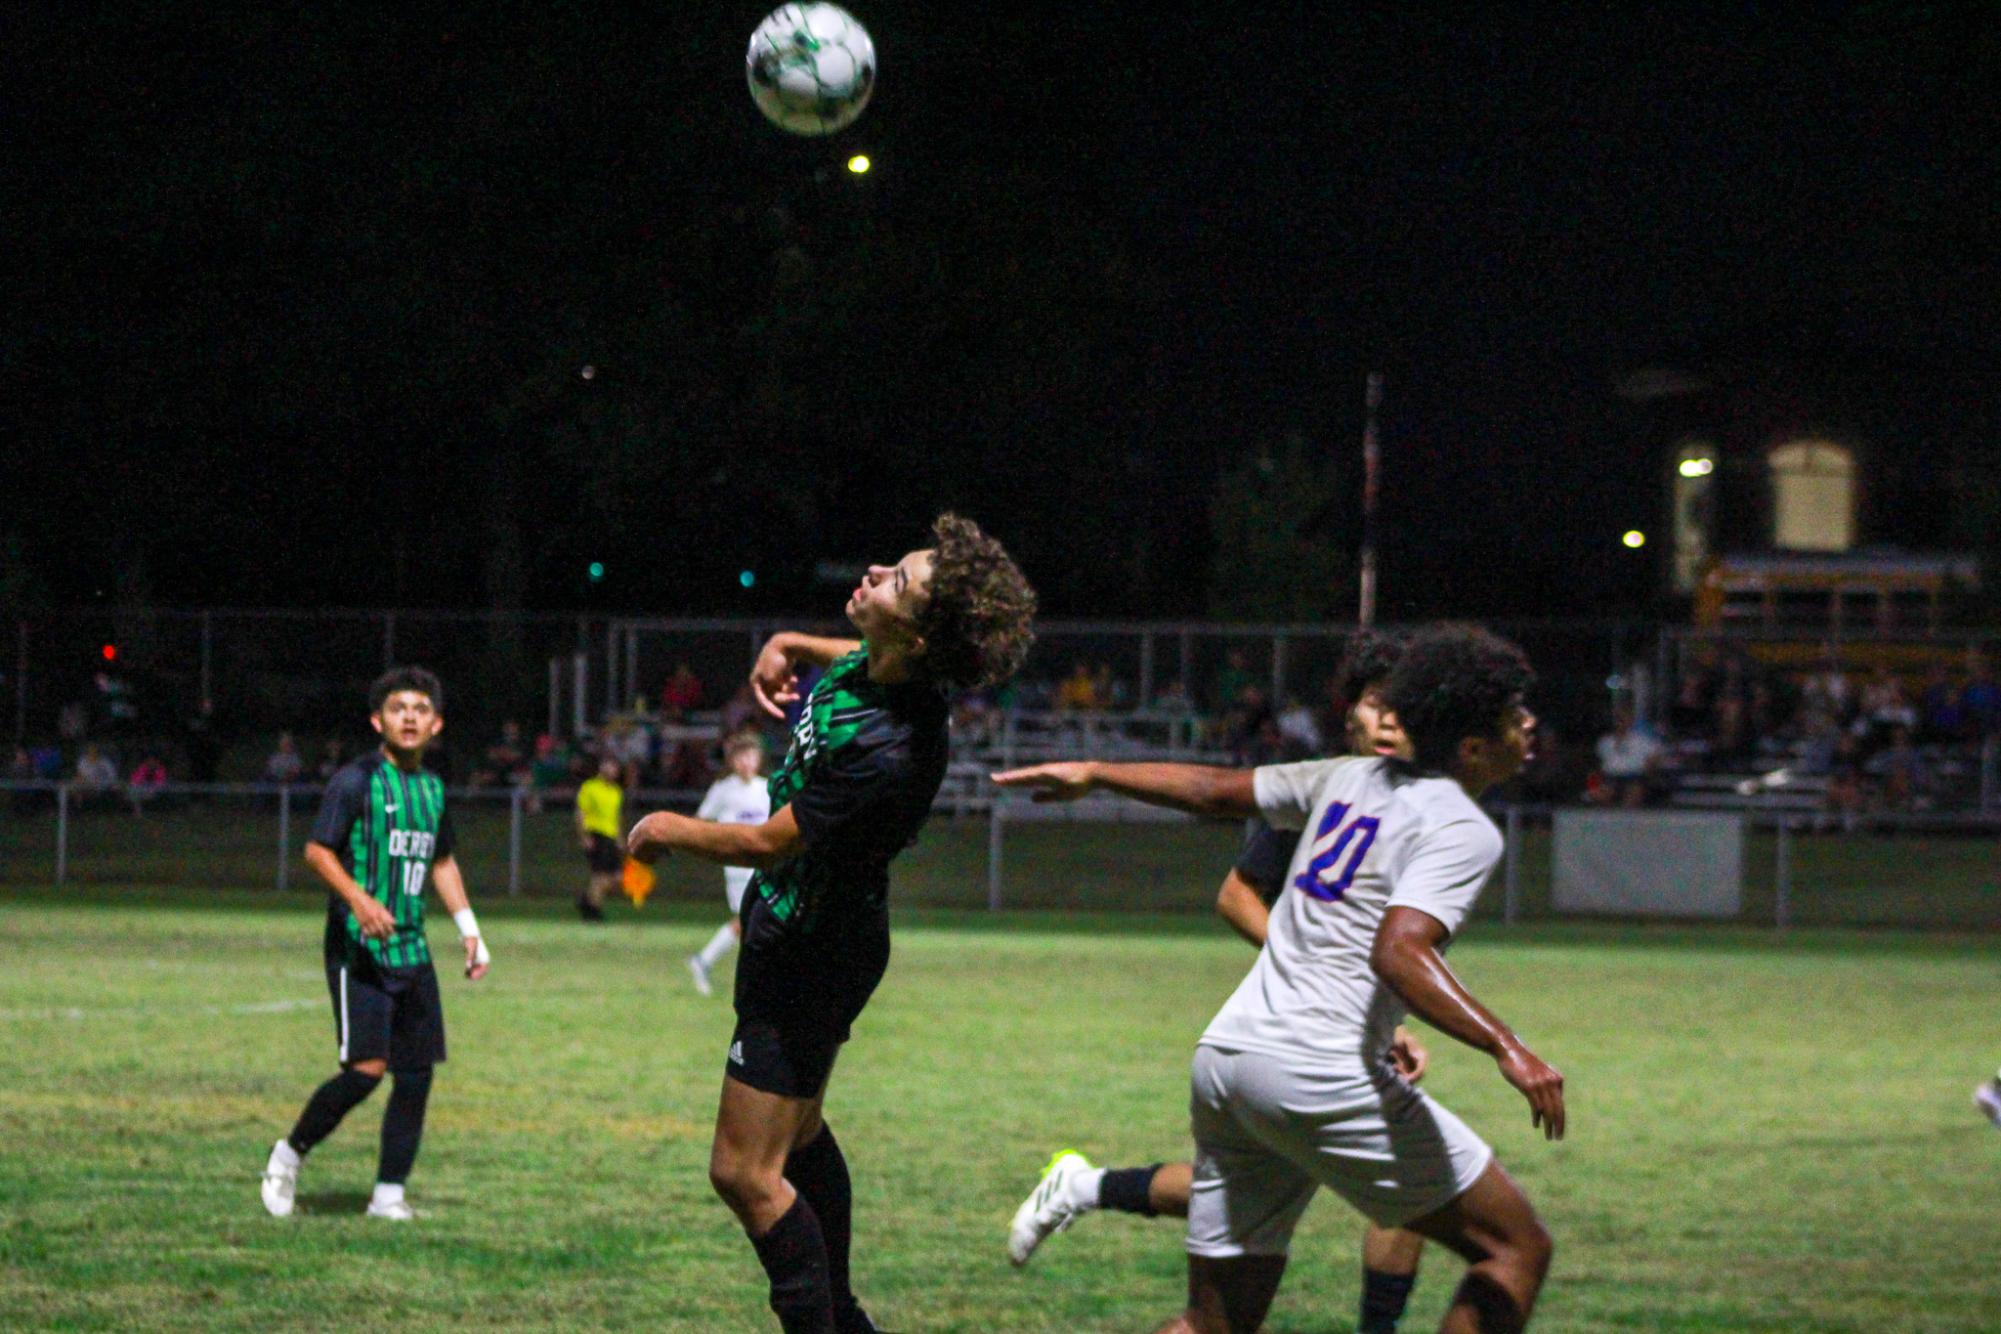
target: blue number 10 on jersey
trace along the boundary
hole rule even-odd
[[[1294,887],[1314,898],[1328,902],[1338,901],[1352,884],[1358,869],[1376,835],[1381,821],[1376,817],[1359,816],[1347,822],[1351,806],[1337,802],[1329,805],[1315,833],[1313,845],[1316,851],[1304,870],[1293,882]]]

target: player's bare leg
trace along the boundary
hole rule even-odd
[[[1158,1329],[1155,1334],[1252,1334],[1261,1326],[1287,1266],[1287,1259],[1284,1255],[1219,1258],[1190,1255],[1189,1260],[1189,1294],[1187,1310]]]
[[[1424,1242],[1423,1235],[1400,1228],[1386,1228],[1370,1222],[1365,1232],[1362,1249],[1364,1270],[1361,1308],[1356,1334],[1385,1334],[1396,1330],[1414,1284]]]
[[[807,1099],[761,1091],[732,1078],[724,1078],[710,1162],[711,1184],[745,1229],[770,1280],[770,1303],[786,1331],[832,1331],[834,1323],[827,1245],[820,1223],[811,1206],[784,1177],[785,1162],[792,1152],[820,1135],[823,1092]]]
[[[1440,1329],[1447,1334],[1511,1334],[1526,1327],[1553,1255],[1553,1243],[1526,1196],[1495,1161],[1467,1191],[1447,1206],[1409,1224],[1409,1229],[1441,1243],[1466,1259],[1469,1265]]]

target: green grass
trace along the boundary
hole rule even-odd
[[[372,1325],[740,1330],[771,1328],[755,1260],[705,1181],[708,1137],[729,1021],[727,1002],[694,997],[679,964],[719,919],[719,892],[706,885],[698,902],[655,904],[588,930],[547,903],[483,904],[498,963],[481,985],[445,978],[453,1058],[441,1071],[410,1196],[426,1217],[402,1228],[358,1217],[372,1174],[381,1092],[311,1159],[294,1219],[267,1219],[255,1191],[264,1153],[332,1063],[332,1029],[318,963],[318,896],[160,890],[18,890],[0,901],[0,1301],[9,1328],[257,1329]],[[1486,1061],[1440,1040],[1430,1087],[1488,1137],[1542,1209],[1560,1248],[1537,1328],[1545,1330],[1994,1330],[1995,1189],[2001,1138],[1968,1104],[1969,1088],[2001,1058],[1991,944],[1960,939],[1708,929],[1488,925],[1454,947],[1458,970],[1569,1077],[1572,1138],[1548,1146]],[[1018,1274],[1000,1251],[1007,1218],[1052,1148],[1075,1145],[1103,1162],[1142,1163],[1186,1154],[1185,1071],[1192,1040],[1250,961],[1244,948],[1198,916],[915,913],[900,916],[893,967],[838,1068],[828,1106],[856,1173],[859,1290],[887,1327],[903,1330],[1134,1330],[1176,1309],[1184,1267],[1174,1226],[1106,1214],[1087,1218]],[[1295,1334],[1351,1329],[1359,1224],[1337,1200],[1309,1211],[1270,1328]],[[1431,1253],[1406,1327],[1432,1328],[1459,1266]]]

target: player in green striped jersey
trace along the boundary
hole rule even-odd
[[[676,849],[721,864],[756,868],[742,907],[742,948],[734,992],[737,1022],[728,1053],[710,1167],[711,1182],[745,1228],[770,1281],[770,1301],[786,1330],[862,1334],[874,1329],[849,1287],[850,1182],[844,1155],[821,1114],[828,1078],[841,1044],[882,976],[889,956],[887,866],[924,824],[946,769],[948,690],[998,683],[1016,672],[1029,646],[1035,595],[1004,550],[969,521],[947,514],[933,524],[934,546],[909,553],[892,566],[872,566],[846,606],[861,641],[780,634],[765,646],[752,673],[753,690],[774,716],[797,698],[795,668],[809,662],[828,669],[805,703],[784,762],[769,782],[773,813],[763,824],[722,824],[660,811],[637,823],[628,850],[645,862]]]
[[[273,1146],[261,1189],[268,1212],[284,1217],[293,1211],[300,1160],[393,1070],[396,1076],[383,1122],[378,1178],[367,1214],[402,1221],[414,1216],[404,1198],[404,1183],[417,1154],[434,1066],[446,1058],[440,995],[424,927],[424,885],[432,880],[464,939],[466,977],[478,980],[491,960],[466,897],[440,779],[422,767],[423,754],[442,728],[442,689],[433,673],[409,666],[387,672],[370,689],[371,723],[383,739],[379,750],[342,768],[331,778],[304,857],[331,890],[323,953],[333,1002],[340,1071],[315,1092],[289,1135]]]

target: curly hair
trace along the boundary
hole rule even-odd
[[[1337,684],[1342,699],[1350,708],[1368,688],[1382,683],[1391,673],[1402,657],[1406,644],[1405,636],[1374,630],[1362,630],[1349,639],[1337,675]]]
[[[1442,625],[1417,634],[1408,642],[1386,685],[1387,702],[1412,742],[1419,767],[1442,770],[1452,763],[1462,738],[1499,736],[1506,725],[1508,711],[1533,686],[1534,673],[1521,649],[1513,643],[1474,625]]]
[[[402,666],[392,668],[376,679],[371,686],[369,694],[370,714],[380,713],[389,695],[405,691],[413,691],[429,695],[436,714],[443,715],[444,695],[439,678],[432,672],[420,666]]]
[[[916,618],[916,630],[924,638],[923,671],[934,680],[958,688],[988,687],[1009,679],[1019,670],[1034,639],[1031,627],[1037,604],[1036,594],[1005,549],[970,520],[946,512],[933,523],[934,557],[928,600]]]

